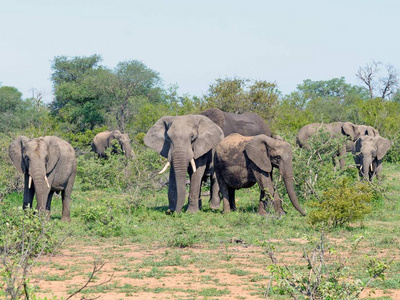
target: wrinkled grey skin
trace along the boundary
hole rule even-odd
[[[36,193],[37,205],[38,212],[45,212],[49,216],[50,214],[51,202],[54,192],[61,192],[63,205],[61,221],[70,221],[70,203],[72,190],[76,174],[76,164],[75,151],[69,143],[55,136],[48,136],[30,139],[24,136],[20,136],[12,142],[9,147],[9,155],[17,170],[25,174],[24,185],[23,209],[28,207],[32,208],[34,194]],[[29,189],[29,177],[33,180]],[[47,176],[49,187],[46,182],[45,176]]]
[[[292,163],[292,151],[289,143],[263,135],[259,135],[252,137],[243,136],[239,134],[232,134],[227,137],[217,146],[215,154],[215,169],[220,189],[223,199],[223,211],[228,212],[236,209],[235,200],[235,189],[248,188],[258,183],[260,190],[260,199],[258,209],[258,213],[262,215],[267,215],[266,207],[268,200],[272,198],[274,207],[278,214],[282,215],[286,213],[282,207],[282,202],[274,188],[272,173],[273,167],[278,168],[285,184],[288,195],[293,205],[304,217],[305,213],[301,208],[294,190],[294,183]]]
[[[330,133],[330,137],[334,138],[342,136],[346,136],[348,140],[342,146],[337,153],[337,155],[339,158],[340,168],[343,169],[345,165],[345,160],[346,152],[351,152],[354,147],[354,142],[360,137],[368,135],[369,136],[379,136],[379,132],[374,128],[370,126],[362,125],[357,125],[350,122],[336,122],[327,124],[321,123],[314,123],[306,125],[300,129],[297,135],[296,141],[299,146],[306,149],[310,149],[307,141],[321,129],[325,131]]]
[[[223,130],[225,137],[233,133],[237,133],[241,134],[245,136],[254,136],[260,134],[264,134],[271,137],[272,135],[270,128],[268,126],[258,114],[254,113],[248,113],[236,114],[224,112],[217,108],[213,108],[202,112],[201,115],[205,115],[215,123]]]
[[[365,136],[360,138],[355,142],[355,146],[353,150],[354,158],[356,164],[359,170],[360,177],[367,178],[370,182],[374,176],[378,176],[382,169],[382,160],[385,155],[390,148],[391,144],[389,140],[380,136],[373,137],[369,136]]]
[[[189,201],[187,211],[193,213],[199,211],[199,197],[202,179],[208,173],[214,172],[210,163],[212,154],[212,150],[223,138],[223,132],[218,126],[205,116],[199,115],[186,115],[184,116],[166,116],[159,119],[148,131],[144,138],[144,143],[164,157],[167,158],[171,165],[169,180],[168,201],[169,199],[169,211],[181,212],[185,201],[186,183],[186,173],[189,172],[190,180],[190,184]],[[190,163],[193,157],[196,164],[197,171],[193,173]],[[212,188],[212,194],[216,190]]]
[[[106,157],[105,150],[111,146],[113,146],[113,141],[116,140],[119,144],[126,158],[130,159],[134,159],[135,155],[131,147],[130,143],[131,141],[127,133],[122,133],[118,130],[113,131],[105,131],[97,134],[94,138],[92,144],[92,150],[97,153],[98,153],[100,157]],[[118,154],[118,149],[114,147],[113,152]]]
[[[246,113],[238,114],[228,113],[216,108],[212,108],[204,111],[200,114],[206,116],[216,124],[222,129],[225,137],[233,133],[238,133],[245,136],[255,136],[260,134],[264,134],[270,137],[273,136],[269,127],[258,114],[254,113]],[[211,195],[210,204],[211,209],[219,209],[221,200],[220,197],[217,197],[217,193],[213,194],[215,195]],[[219,189],[217,179],[215,173],[211,173],[210,176],[211,186],[215,186],[215,189]],[[209,163],[213,165],[213,160]]]

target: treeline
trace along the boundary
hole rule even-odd
[[[30,99],[23,99],[21,94],[15,87],[0,86],[0,131],[10,136],[28,131],[43,135],[58,133],[77,140],[89,132],[87,137],[81,138],[81,142],[88,143],[94,132],[106,129],[118,129],[129,134],[133,140],[141,137],[154,122],[164,115],[178,115],[196,113],[212,107],[217,107],[225,111],[237,113],[252,111],[258,113],[270,126],[274,132],[283,136],[287,139],[293,139],[298,130],[307,123],[320,122],[348,121],[358,124],[370,125],[379,130],[382,136],[389,138],[394,144],[392,152],[398,153],[400,129],[398,118],[400,114],[400,95],[396,73],[393,67],[386,67],[387,74],[380,76],[378,71],[381,64],[374,62],[359,69],[356,75],[362,84],[360,86],[348,84],[343,77],[322,81],[305,80],[290,94],[284,96],[275,82],[238,78],[228,78],[216,79],[204,96],[179,95],[177,86],[164,87],[159,73],[149,68],[142,62],[135,60],[121,62],[114,68],[110,69],[101,64],[102,59],[98,54],[87,57],[54,57],[51,78],[54,89],[54,99],[49,104],[43,103],[39,92]],[[394,159],[393,154],[387,157]]]

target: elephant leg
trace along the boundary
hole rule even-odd
[[[268,201],[263,200],[261,196],[263,191],[264,191],[265,195],[268,199],[273,199],[273,205],[276,212],[280,215],[287,213],[283,210],[282,206],[282,202],[274,188],[272,178],[270,173],[255,173],[255,177],[258,184],[261,190],[258,213],[261,215],[267,215],[267,212],[265,208],[266,204]]]
[[[213,209],[218,209],[220,206],[221,198],[220,200],[219,193],[219,186],[215,171],[214,171],[210,177],[210,207]]]
[[[229,202],[230,210],[232,211],[236,211],[237,207],[236,209],[235,196],[235,189],[231,188],[228,189],[229,195]]]
[[[219,190],[221,194],[222,198],[223,206],[223,213],[229,213],[231,209],[230,208],[229,199],[230,199],[229,195],[230,195],[229,189],[228,187],[221,176],[217,176],[218,181],[219,185]]]
[[[197,167],[197,171],[191,174],[190,179],[190,183],[189,198],[187,212],[194,213],[196,213],[199,209],[200,194],[201,190],[202,178],[203,178],[206,166],[202,165]]]
[[[70,205],[72,190],[76,174],[72,174],[69,180],[65,189],[61,192],[62,200],[62,215],[61,220],[64,221],[70,221]]]
[[[25,183],[23,199],[23,209],[26,209],[27,207],[32,208],[33,204],[33,200],[35,191],[34,183],[33,182],[30,189],[29,186],[29,176],[26,172],[25,174],[24,183]]]
[[[345,165],[345,161],[347,150],[346,144],[344,144],[341,148],[339,152],[339,161],[340,169],[344,169]]]
[[[51,210],[51,203],[54,192],[55,191],[50,191],[47,198],[46,206],[46,210],[49,211]]]

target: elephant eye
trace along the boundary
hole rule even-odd
[[[45,158],[45,162],[47,163],[49,159],[47,155]]]
[[[191,137],[191,141],[193,142],[196,138],[196,137],[192,132]]]

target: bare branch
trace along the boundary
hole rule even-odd
[[[103,285],[111,281],[113,277],[114,273],[114,271],[111,275],[108,280],[105,281],[98,284],[89,286],[90,283],[93,282],[93,279],[96,273],[100,272],[103,267],[104,267],[105,263],[106,262],[100,262],[95,260],[93,263],[94,264],[93,269],[86,283],[79,289],[72,294],[67,298],[65,299],[67,300],[71,298],[82,291],[83,290],[89,287],[94,287]]]

